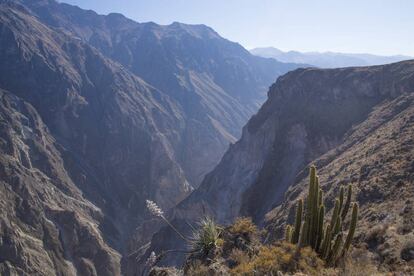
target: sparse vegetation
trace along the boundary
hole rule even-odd
[[[186,275],[203,276],[208,275],[212,275],[209,273],[210,271],[209,267],[203,264],[200,260],[197,260],[192,263],[193,264],[188,265],[187,269],[186,270]]]
[[[242,263],[231,270],[231,275],[277,275],[278,272],[290,272],[288,273],[300,272],[315,275],[324,268],[324,261],[320,259],[316,253],[310,247],[300,248],[293,244],[285,242],[281,242],[274,245],[266,246],[262,246],[258,254],[250,259],[250,261]]]
[[[207,218],[201,221],[191,240],[191,249],[183,271],[185,275],[279,275],[301,273],[308,275],[354,275],[356,267],[364,271],[361,265],[356,265],[355,260],[346,254],[350,247],[355,232],[358,214],[358,205],[351,202],[352,194],[352,186],[348,187],[347,191],[342,187],[336,200],[329,222],[325,217],[325,208],[322,191],[319,186],[319,179],[316,173],[316,169],[313,165],[310,170],[310,176],[309,193],[305,200],[298,200],[294,225],[287,225],[286,234],[283,240],[272,243],[266,243],[257,227],[250,218],[238,218],[231,226],[223,227],[216,224],[213,219]],[[343,222],[347,219],[348,211],[352,209],[348,232],[343,232]],[[369,266],[369,271],[376,271],[374,266]]]

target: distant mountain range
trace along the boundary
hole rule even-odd
[[[308,64],[322,68],[332,68],[356,66],[366,66],[387,64],[405,60],[413,59],[413,57],[400,55],[390,56],[383,56],[368,54],[334,53],[336,52],[305,52],[291,51],[285,52],[273,47],[264,47],[262,48],[255,48],[249,51],[255,55],[268,58],[273,58],[281,62],[288,62]]]

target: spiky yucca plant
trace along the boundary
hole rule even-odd
[[[357,203],[352,203],[352,211],[351,220],[347,236],[344,243],[343,239],[344,233],[342,224],[346,217],[351,204],[352,186],[348,185],[347,197],[344,205],[344,188],[341,186],[339,196],[335,201],[333,213],[330,222],[326,224],[325,213],[325,207],[323,199],[323,194],[319,184],[319,177],[317,176],[315,166],[310,166],[310,172],[309,191],[305,201],[306,203],[306,210],[303,209],[304,203],[301,198],[297,204],[295,221],[294,226],[287,225],[285,240],[302,247],[309,246],[317,252],[321,258],[325,260],[330,265],[335,265],[338,259],[345,255],[351,244],[356,227],[358,214],[358,207]]]
[[[215,223],[213,219],[209,218],[204,218],[199,224],[198,229],[194,231],[193,237],[190,244],[192,249],[191,251],[197,254],[206,254],[216,247],[220,246],[222,241],[220,238],[221,228]]]

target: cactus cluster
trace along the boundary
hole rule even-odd
[[[346,201],[344,203],[344,187],[341,187],[339,196],[335,201],[332,217],[329,222],[325,217],[325,207],[323,199],[323,192],[320,187],[319,182],[319,177],[317,176],[315,166],[311,166],[310,171],[309,192],[305,201],[306,209],[304,211],[304,203],[301,198],[297,203],[295,221],[294,226],[288,225],[286,231],[285,240],[294,244],[298,244],[299,248],[309,246],[318,253],[320,257],[326,261],[328,265],[332,266],[336,264],[337,260],[345,255],[351,244],[355,231],[358,215],[358,207],[357,203],[352,203],[352,209],[351,220],[348,232],[345,241],[343,239],[344,233],[342,224],[346,217],[351,206],[352,186],[348,186]]]

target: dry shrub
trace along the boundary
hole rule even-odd
[[[401,255],[401,259],[402,259],[407,262],[411,262],[414,261],[414,239],[413,241],[409,240],[411,241],[405,241],[402,247],[400,255]]]
[[[350,254],[345,258],[341,262],[338,267],[339,275],[344,276],[358,276],[365,275],[374,276],[385,275],[387,274],[380,273],[377,268],[372,262],[371,258],[367,255],[367,251],[362,249],[354,248],[351,254]]]
[[[250,259],[249,255],[245,252],[237,248],[236,248],[232,250],[228,258],[228,263],[230,268],[240,265],[244,263],[248,263],[250,260]]]
[[[368,233],[365,240],[366,240],[368,247],[371,249],[377,248],[380,244],[384,243],[385,240],[388,227],[389,226],[385,224],[383,225],[377,225],[372,228]]]
[[[304,248],[298,249],[297,246],[292,244],[283,242],[272,246],[262,246],[257,255],[253,257],[249,262],[242,263],[231,270],[232,275],[271,275],[280,272],[286,272],[290,273],[301,272],[312,275],[317,275],[324,267],[324,263],[311,248]]]
[[[202,262],[197,260],[198,261],[193,262],[185,271],[185,275],[203,276],[208,275],[210,274],[210,270],[208,266],[204,265]]]
[[[256,226],[252,221],[251,218],[237,218],[233,225],[230,226],[229,231],[231,233],[235,235],[240,235],[248,237],[252,237],[258,234],[258,230]]]
[[[257,248],[261,245],[260,241],[257,227],[253,223],[250,218],[238,218],[233,224],[228,227],[223,231],[221,236],[224,240],[223,255],[226,259],[234,249],[239,249],[249,254],[249,256],[257,252]]]

